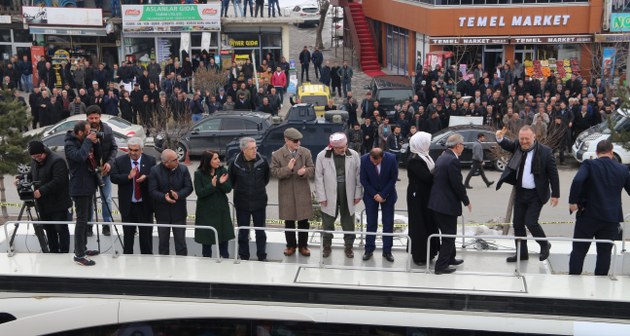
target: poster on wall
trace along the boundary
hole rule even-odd
[[[616,54],[617,48],[604,48],[602,55],[602,77],[605,78],[611,79],[614,73]]]
[[[144,33],[167,32],[198,31],[220,31],[220,14],[221,4],[217,2],[209,4],[188,4],[166,5],[123,5],[122,10],[123,32],[139,34]]]

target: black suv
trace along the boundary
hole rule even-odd
[[[247,136],[252,137],[260,137],[272,124],[270,114],[258,112],[239,112],[233,111],[216,113],[205,118],[194,124],[186,134],[180,138],[176,151],[180,160],[184,159],[187,152],[191,156],[198,156],[208,149],[215,151],[221,156],[225,155],[226,144],[236,139]],[[158,135],[156,138],[155,148],[161,151],[163,139]]]
[[[371,83],[365,88],[372,92],[372,97],[379,101],[381,107],[391,116],[393,115],[395,110],[394,107],[397,104],[401,104],[406,100],[412,100],[414,93],[413,86],[411,81],[408,77],[400,75],[387,75],[383,76],[378,76],[374,77]]]

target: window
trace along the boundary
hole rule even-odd
[[[246,120],[244,120],[244,128],[248,130],[258,130],[258,124],[254,122]]]
[[[197,129],[200,131],[218,131],[220,128],[221,123],[221,119],[216,118],[218,119],[211,119],[204,122],[198,125]]]
[[[224,130],[242,130],[245,128],[243,124],[243,120],[239,118],[225,118],[223,120],[221,129]]]

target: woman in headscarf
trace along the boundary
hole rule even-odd
[[[438,228],[433,219],[432,211],[427,208],[433,180],[433,171],[435,164],[433,160],[429,155],[429,149],[431,142],[431,134],[424,132],[418,132],[410,138],[409,145],[411,154],[408,160],[407,170],[409,182],[407,190],[407,204],[409,219],[408,229],[412,244],[411,252],[414,263],[419,266],[425,266],[427,262],[426,258],[427,244],[427,240],[430,235],[438,232]],[[436,237],[431,239],[431,244],[429,256],[431,260],[437,255],[440,246],[439,239]]]

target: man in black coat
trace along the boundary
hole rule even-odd
[[[173,228],[173,232],[176,255],[187,255],[187,250],[185,234],[185,229],[187,214],[186,199],[193,191],[192,180],[189,172],[186,166],[179,164],[177,155],[173,150],[167,149],[161,153],[161,164],[155,166],[151,169],[149,177],[149,192],[153,201],[153,207],[155,214],[157,224],[177,224],[183,226],[180,228]],[[158,251],[160,255],[168,255],[170,251],[169,240],[170,242],[170,227],[158,227],[159,242]]]
[[[435,166],[434,181],[428,204],[428,208],[433,210],[435,220],[442,234],[446,234],[453,235],[457,233],[457,217],[463,214],[461,204],[463,204],[471,211],[473,210],[462,181],[461,167],[459,157],[464,149],[464,138],[459,134],[453,134],[447,138],[446,145],[447,148],[436,161]],[[464,261],[460,259],[455,259],[456,254],[455,245],[455,238],[449,238],[443,237],[441,240],[441,245],[438,258],[435,265],[435,274],[446,274],[455,272],[456,269],[450,266],[460,265]]]
[[[68,221],[68,210],[72,205],[69,193],[69,182],[67,165],[63,158],[52,152],[40,141],[31,141],[28,146],[29,153],[32,159],[31,163],[30,178],[35,187],[34,195],[39,215],[39,220],[46,221]],[[43,226],[47,236],[49,251],[52,253],[69,253],[69,232],[67,224],[48,224]]]
[[[531,126],[526,125],[519,130],[519,140],[512,141],[502,138],[508,129],[504,128],[496,132],[497,141],[503,149],[512,153],[512,157],[497,184],[497,191],[504,182],[515,186],[516,190],[514,205],[513,223],[515,236],[520,237],[527,237],[526,226],[534,237],[546,237],[543,229],[538,222],[542,207],[550,199],[550,185],[551,187],[551,205],[556,207],[560,193],[559,178],[554,156],[550,148],[537,142],[535,138],[535,132]],[[538,240],[541,250],[539,257],[540,262],[545,260],[549,257],[550,243],[545,240]],[[520,260],[528,260],[527,240],[520,240]],[[517,262],[517,256],[515,255],[507,258],[506,262]],[[516,243],[519,249],[519,239]]]
[[[594,160],[584,160],[573,181],[570,191],[569,200],[571,213],[577,211],[574,238],[585,239],[606,239],[613,240],[618,239],[621,231],[619,225],[623,220],[623,214],[621,198],[621,192],[623,188],[630,196],[630,175],[627,167],[614,161],[613,144],[608,140],[602,140],[597,145],[596,151],[598,158]],[[590,247],[590,242],[573,242],[573,249],[570,256],[569,267],[569,274],[578,275],[582,273],[584,259]],[[597,258],[595,270],[595,275],[608,276],[611,259],[611,253],[612,245],[608,243],[597,243]]]
[[[116,159],[111,174],[111,181],[118,185],[119,208],[121,213],[122,222],[129,223],[153,223],[153,211],[152,202],[149,191],[148,177],[152,168],[156,165],[156,160],[151,156],[143,154],[143,143],[141,139],[137,137],[133,137],[128,140],[127,144],[129,156],[121,156]],[[140,250],[142,254],[152,254],[153,250],[152,246],[153,238],[152,233],[154,227],[144,226],[138,226]],[[130,226],[126,225],[123,227],[124,237],[124,254],[133,254],[134,248],[134,238],[136,231],[136,226]]]
[[[304,82],[304,75],[306,72],[307,81],[311,82],[310,81],[309,70],[311,59],[311,54],[308,49],[305,45],[302,51],[301,51],[299,55],[299,59],[301,66],[301,82]]]
[[[249,227],[252,219],[255,227],[264,227],[266,218],[266,208],[268,200],[266,190],[266,186],[269,182],[270,178],[270,170],[269,163],[256,150],[257,147],[255,139],[248,137],[240,138],[240,147],[241,151],[230,165],[229,170],[229,174],[234,193],[233,199],[236,212],[237,225],[240,227],[245,226]],[[249,246],[249,229],[243,229],[238,232],[239,255],[242,260],[249,260],[250,255]],[[259,261],[266,261],[266,235],[264,230],[255,230],[257,250],[257,256]]]

